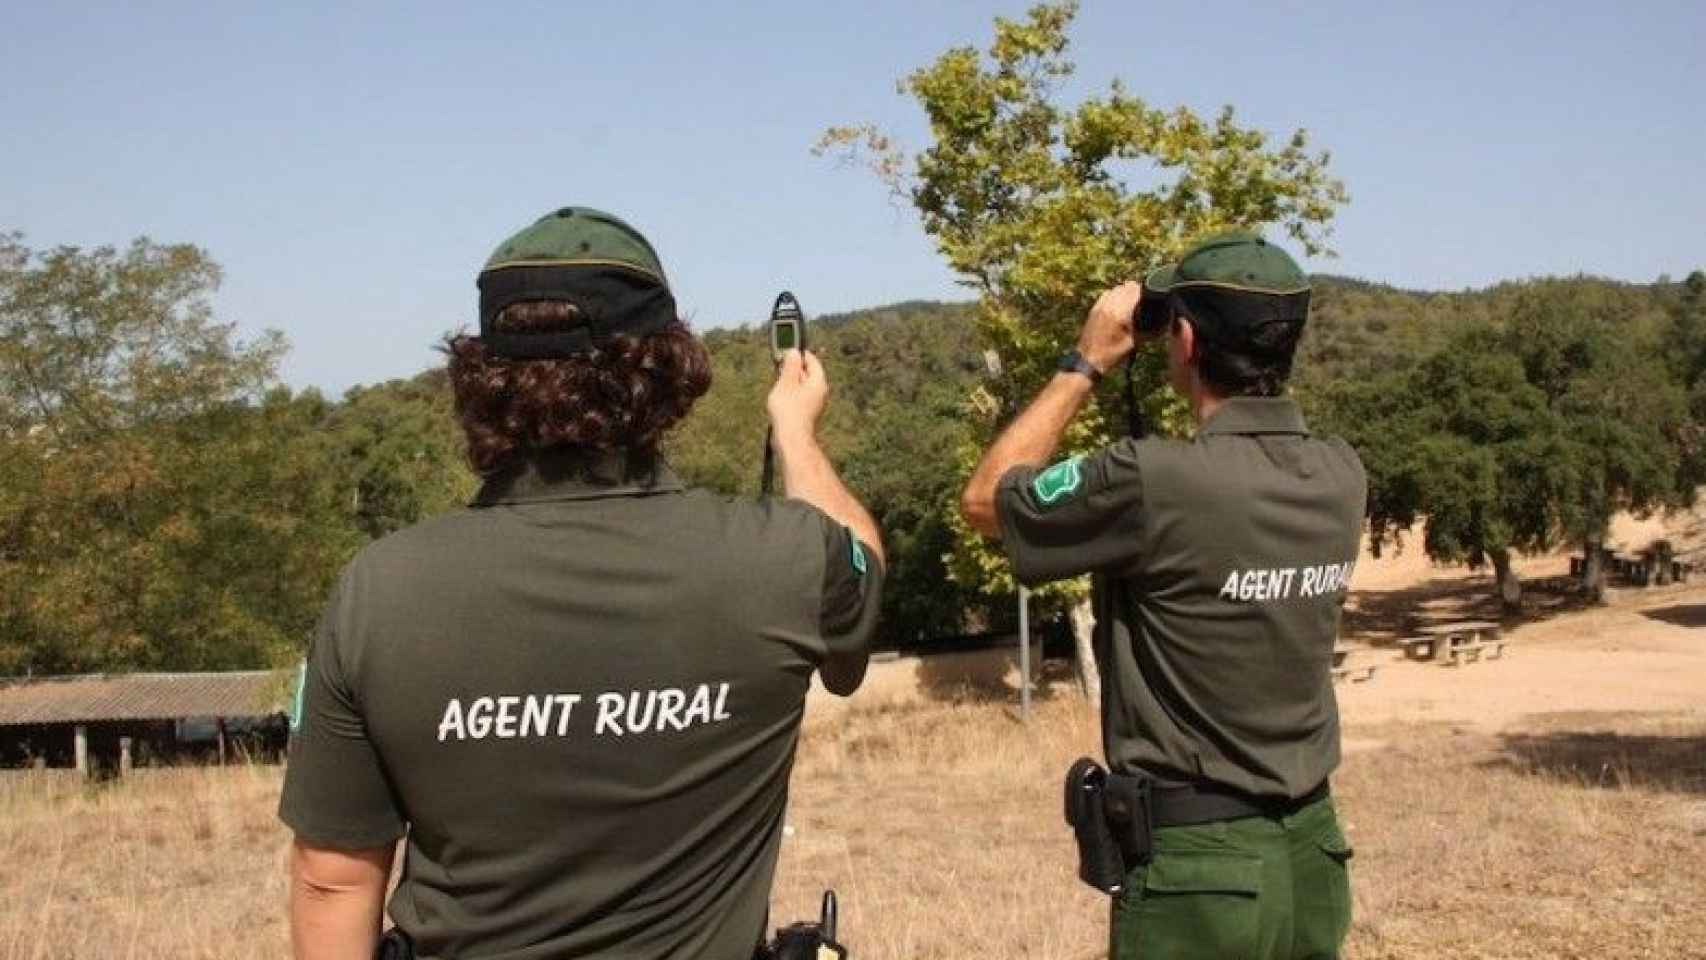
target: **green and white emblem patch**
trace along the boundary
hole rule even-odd
[[[300,729],[303,717],[303,706],[306,677],[306,659],[299,666],[289,719],[289,729],[294,732]]]
[[[866,575],[868,568],[868,561],[863,547],[859,540],[849,531],[850,555],[850,562],[854,570],[862,577]]]
[[[1032,487],[1038,501],[1042,506],[1051,506],[1080,490],[1083,484],[1083,478],[1080,466],[1081,457],[1074,457],[1055,464],[1035,477]]]

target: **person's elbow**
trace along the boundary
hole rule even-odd
[[[962,493],[960,500],[960,514],[970,528],[988,537],[999,539],[1000,534],[994,486],[974,477]]]
[[[347,850],[323,846],[298,838],[292,844],[290,871],[293,889],[305,901],[320,902],[369,897],[376,892],[382,895],[387,884],[394,851],[392,846],[367,849]]]

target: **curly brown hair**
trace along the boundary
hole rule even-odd
[[[479,474],[490,474],[528,456],[555,450],[624,452],[648,457],[655,454],[665,432],[687,415],[695,401],[706,393],[711,383],[711,364],[702,344],[680,320],[659,332],[641,337],[618,335],[594,342],[587,355],[567,359],[519,360],[489,356],[479,337],[463,334],[449,335],[440,348],[449,356],[448,371],[457,413],[466,435],[468,460]],[[581,314],[573,302],[533,301],[510,305],[494,321],[495,329],[513,333],[542,332],[572,328]]]

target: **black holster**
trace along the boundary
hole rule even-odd
[[[383,934],[378,943],[374,955],[375,960],[414,960],[415,954],[412,941],[407,934],[394,927]]]
[[[1079,877],[1087,884],[1103,893],[1116,894],[1122,889],[1127,872],[1152,858],[1154,821],[1150,779],[1112,774],[1090,758],[1080,758],[1067,772],[1064,794],[1064,817],[1073,830],[1079,853]]]

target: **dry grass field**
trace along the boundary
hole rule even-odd
[[[1445,724],[1390,724],[1355,731],[1384,744],[1349,755],[1336,787],[1353,842],[1357,917],[1349,954],[1354,958],[1706,957],[1706,721],[1669,714],[1556,715],[1527,734],[1495,736]],[[867,958],[1080,958],[1099,954],[1106,904],[1074,880],[1069,840],[1059,820],[1056,782],[1063,765],[1088,747],[1094,732],[1079,698],[1062,694],[1040,704],[1030,725],[1022,725],[1007,705],[963,701],[851,712],[842,724],[814,727],[803,744],[776,899],[778,919],[811,916],[824,884],[840,891],[845,939]],[[85,788],[59,774],[10,776],[0,788],[0,957],[11,959],[285,957],[282,868],[286,835],[271,816],[280,778],[276,767],[149,772],[118,786]]]
[[[1340,687],[1347,754],[1334,788],[1357,853],[1352,863],[1357,914],[1348,955],[1354,958],[1706,958],[1706,631],[1706,584],[1619,593],[1607,607],[1579,611],[1544,588],[1559,558],[1540,559],[1524,572],[1538,582],[1531,621],[1506,626],[1512,645],[1504,659],[1457,668],[1406,662],[1381,640],[1410,621],[1476,612],[1485,581],[1399,556],[1361,567],[1350,623],[1381,668],[1373,681]],[[1030,723],[1020,723],[1011,688],[983,686],[899,696],[917,662],[874,666],[871,691],[834,710],[815,700],[803,735],[775,900],[776,922],[813,916],[825,885],[841,894],[843,935],[857,956],[874,960],[1088,958],[1102,955],[1106,903],[1074,880],[1070,838],[1059,817],[1058,778],[1073,757],[1100,753],[1090,713],[1067,681],[1045,685]],[[281,775],[276,767],[139,771],[121,784],[83,785],[62,772],[0,773],[0,960],[282,957],[288,955],[283,917],[285,833],[273,816]]]

